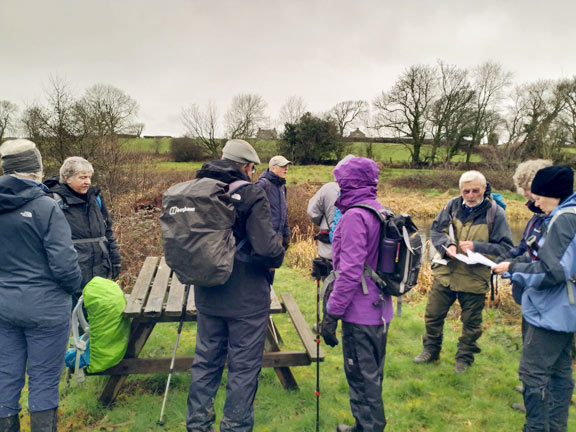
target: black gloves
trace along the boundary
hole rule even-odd
[[[111,276],[113,280],[117,279],[121,272],[121,265],[119,264],[115,265],[113,265],[112,268]]]
[[[290,236],[284,236],[282,240],[282,245],[285,250],[287,250],[289,248],[290,242]]]
[[[314,278],[319,280],[329,275],[332,270],[332,262],[326,258],[318,257],[313,259],[312,271],[311,276]]]
[[[321,329],[321,334],[326,344],[332,347],[337,346],[339,342],[336,336],[336,332],[338,324],[340,317],[328,314],[325,314],[322,322]]]

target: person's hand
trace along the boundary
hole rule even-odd
[[[448,255],[450,257],[455,257],[457,253],[457,250],[455,245],[450,245],[446,250],[446,255]]]
[[[290,244],[290,237],[288,236],[284,237],[283,237],[282,241],[282,245],[285,250],[287,250],[289,248]]]
[[[504,273],[509,271],[509,268],[511,263],[506,261],[504,262],[502,262],[492,267],[492,271],[493,271],[498,274],[501,275]]]
[[[332,347],[337,346],[339,342],[337,338],[336,333],[339,317],[333,316],[335,315],[325,314],[321,326],[321,334],[326,344]]]
[[[119,264],[112,266],[112,270],[111,275],[113,280],[116,280],[120,274],[121,272],[121,265]]]
[[[474,252],[474,248],[473,241],[460,241],[459,244],[460,249],[465,253],[466,253],[469,251]]]

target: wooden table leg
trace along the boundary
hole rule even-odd
[[[129,343],[124,358],[137,358],[142,350],[156,323],[154,322],[141,322],[137,319],[134,319],[131,326]],[[112,375],[108,380],[99,400],[102,405],[107,406],[113,403],[118,395],[128,375]]]
[[[267,331],[265,347],[265,352],[279,352],[280,348],[277,339],[281,339],[279,335],[278,331],[273,322],[271,318],[270,319],[267,326]],[[283,387],[288,390],[298,390],[298,385],[289,367],[279,367],[274,369]]]

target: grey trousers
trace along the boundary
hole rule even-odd
[[[254,424],[253,403],[258,385],[258,378],[261,368],[269,312],[243,318],[232,318],[212,316],[198,313],[196,346],[194,362],[191,371],[191,382],[188,399],[186,424],[188,432],[210,432],[214,430],[212,426],[215,420],[214,400],[220,384],[226,360],[228,360],[228,371],[226,391],[226,399],[220,427],[220,432],[251,432]]]
[[[342,340],[344,363],[344,368],[349,387],[350,407],[355,420],[354,432],[382,432],[386,425],[384,406],[382,398],[382,384],[386,350],[387,336],[387,326],[368,326],[342,322]]]

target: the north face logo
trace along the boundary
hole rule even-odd
[[[29,211],[24,211],[20,213],[22,217],[32,218],[32,213]]]

